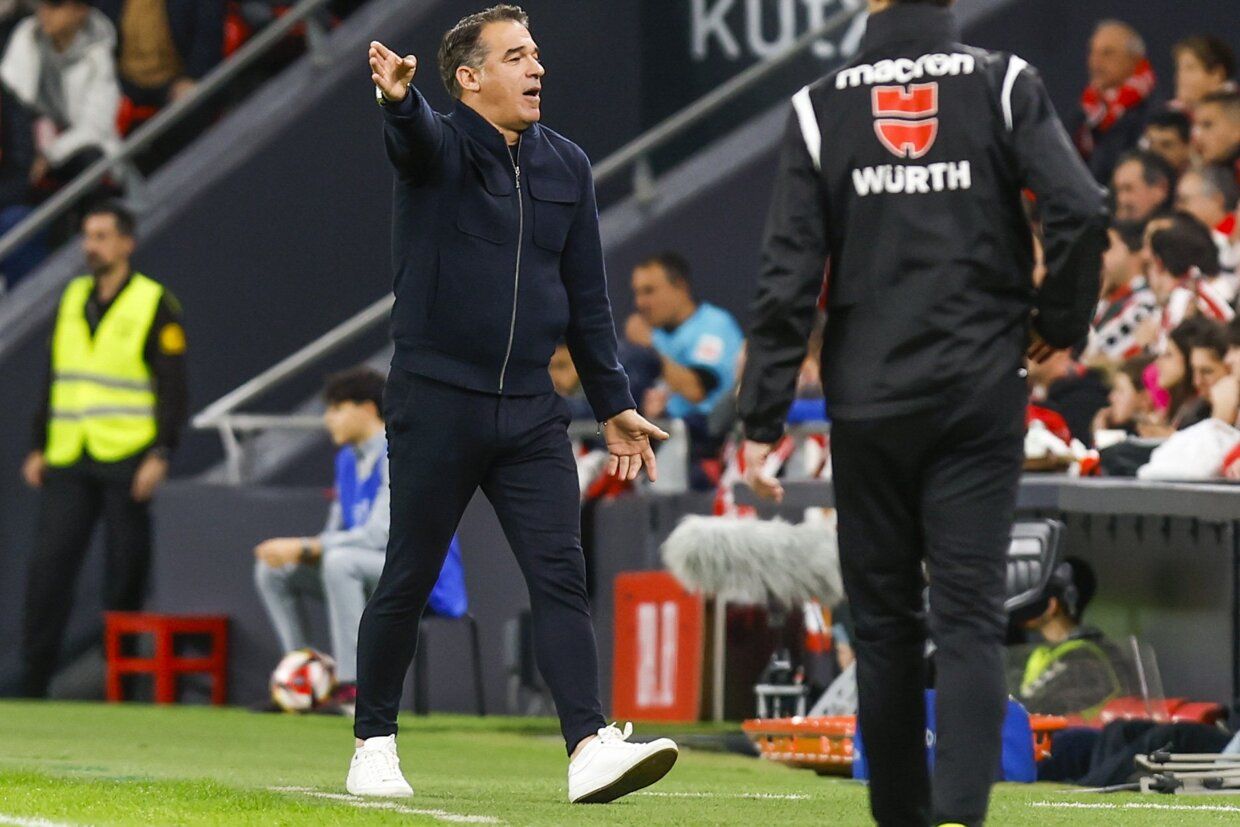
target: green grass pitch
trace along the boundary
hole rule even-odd
[[[741,824],[768,827],[786,824],[863,825],[868,823],[864,787],[739,756],[686,749],[671,774],[653,789],[605,806],[571,806],[565,802],[565,755],[552,720],[454,717],[402,718],[401,762],[416,791],[413,799],[368,802],[344,794],[343,783],[352,744],[349,721],[337,718],[264,715],[229,709],[59,703],[0,702],[0,825],[55,827],[62,825],[321,825],[344,824]],[[993,797],[991,825],[1121,825],[1240,824],[1240,797],[1097,795],[1065,792],[1060,785],[1000,785]],[[659,727],[641,726],[637,734],[655,734]]]

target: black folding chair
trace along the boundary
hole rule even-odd
[[[1032,604],[1043,594],[1055,568],[1062,558],[1062,548],[1065,526],[1058,520],[1045,519],[1018,522],[1013,525],[1008,555],[1005,608],[1009,614]]]
[[[486,716],[479,633],[477,622],[473,615],[468,613],[458,618],[441,617],[428,612],[423,618],[419,626],[417,650],[413,667],[413,702],[415,715],[425,715],[429,714],[430,694],[429,661],[427,650],[425,630],[428,621],[452,622],[463,622],[468,624],[469,629],[476,710],[479,716]]]

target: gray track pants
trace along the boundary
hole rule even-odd
[[[385,550],[349,548],[328,549],[318,564],[293,564],[277,569],[260,561],[255,564],[255,582],[262,601],[285,652],[309,645],[304,618],[303,595],[325,596],[328,612],[333,656],[337,662],[337,677],[340,682],[356,682],[357,639],[360,620],[368,597],[378,582],[384,564]]]

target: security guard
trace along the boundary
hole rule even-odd
[[[100,515],[105,523],[106,564],[104,605],[107,610],[133,610],[141,608],[152,549],[148,503],[167,473],[169,452],[175,448],[186,413],[185,340],[179,304],[160,284],[130,268],[136,222],[123,206],[110,202],[90,210],[83,219],[83,249],[91,274],[74,279],[63,293],[51,342],[51,368],[44,403],[35,419],[33,447],[22,469],[29,486],[42,489],[37,546],[28,574],[23,633],[24,695],[43,698],[55,669],[78,572]]]
[[[1088,720],[1096,717],[1108,702],[1140,686],[1131,674],[1131,660],[1097,629],[1083,624],[1084,612],[1093,599],[1097,586],[1093,568],[1079,558],[1069,557],[1055,566],[1041,594],[1033,603],[1014,612],[1010,618],[1011,635],[1027,634],[1036,637],[1037,645],[1030,650],[1021,677],[1018,699],[1031,714],[1060,715],[1079,715]]]
[[[1104,196],[1076,154],[1036,73],[1022,59],[961,45],[950,0],[869,0],[871,17],[856,60],[795,95],[769,217],[738,410],[746,428],[748,481],[762,495],[778,499],[781,486],[761,472],[771,443],[780,438],[829,260],[822,372],[832,423],[834,488],[842,566],[857,636],[860,721],[872,769],[871,812],[881,825],[982,824],[999,760],[1005,692],[1002,658],[1006,551],[1021,467],[1025,387],[1019,371],[1032,334],[1035,359],[1084,339],[1099,292],[1100,258],[1107,244]],[[929,633],[934,637],[938,734],[933,786],[925,757],[923,562],[930,582]],[[1042,216],[1047,276],[1037,289],[1032,281],[1033,236],[1023,208],[1022,190],[1033,190]]]

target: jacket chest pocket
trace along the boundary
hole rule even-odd
[[[555,252],[562,251],[575,216],[579,199],[579,187],[575,180],[530,176],[529,189],[534,208],[534,221],[533,236],[535,244],[544,249]]]
[[[468,161],[464,166],[460,200],[456,220],[456,229],[465,234],[495,244],[515,243],[517,228],[516,206],[513,197],[515,190],[514,180],[495,165],[486,165]]]

